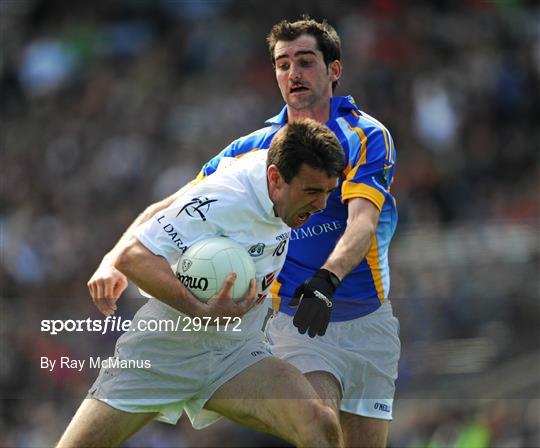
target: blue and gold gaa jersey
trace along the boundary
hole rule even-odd
[[[345,278],[335,294],[332,321],[350,320],[374,312],[388,296],[390,285],[388,254],[389,245],[397,223],[397,213],[395,200],[390,192],[395,166],[396,155],[392,139],[387,129],[376,120],[358,109],[352,97],[332,97],[330,119],[326,124],[338,138],[345,152],[346,168],[337,190],[330,195],[327,207],[323,212],[312,216],[304,226],[298,229],[292,229],[288,253],[284,267],[272,286],[274,308],[293,316],[296,310],[287,305],[297,286],[313,275],[326,261],[346,227],[348,215],[347,201],[353,198],[364,198],[374,203],[381,212],[376,232],[368,253],[358,266]],[[268,149],[275,133],[287,123],[287,107],[281,113],[265,122],[268,126],[232,142],[218,155],[205,164],[197,178],[201,179],[215,172],[220,163],[226,162],[226,158],[238,158],[252,151]]]

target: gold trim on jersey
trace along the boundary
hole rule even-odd
[[[272,296],[272,307],[275,312],[279,311],[280,306],[281,302],[281,297],[279,296],[279,292],[281,288],[282,285],[276,278],[272,283],[270,287],[270,292]]]
[[[238,159],[252,152],[260,150],[260,148],[254,148],[250,150],[239,154],[234,155],[234,157]]]
[[[390,152],[390,148],[388,138],[392,138],[389,134],[387,129],[380,123],[372,117],[363,114],[362,118],[373,124],[380,129],[381,133],[382,132],[385,144],[386,153],[385,160],[393,162],[393,156]],[[352,114],[357,118],[360,119],[361,117],[355,110],[351,110]],[[387,134],[388,132],[388,136],[387,138]]]
[[[380,265],[379,253],[378,248],[377,239],[375,234],[372,239],[372,244],[366,256],[366,260],[370,268],[375,288],[376,288],[378,298],[381,303],[384,301],[384,289],[382,275],[382,269]]]
[[[377,189],[373,187],[366,184],[358,184],[350,182],[344,182],[342,186],[342,201],[344,202],[347,200],[358,197],[368,199],[381,211],[385,201],[385,196]]]
[[[361,128],[357,127],[352,127],[347,123],[350,130],[355,131],[358,135],[360,139],[361,144],[360,151],[360,157],[354,168],[351,169],[350,160],[347,167],[345,173],[347,179],[351,179],[355,177],[357,171],[360,166],[366,163],[367,159],[367,137]]]

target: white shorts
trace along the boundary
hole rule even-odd
[[[392,409],[399,356],[400,356],[399,325],[397,318],[393,316],[390,302],[386,301],[379,309],[368,315],[350,321],[338,322],[331,322],[324,337],[310,338],[307,334],[301,335],[293,324],[293,317],[283,313],[278,313],[269,320],[266,331],[272,354],[292,364],[304,373],[316,371],[325,371],[331,373],[341,385],[342,393],[341,410],[353,414],[387,420],[392,420]]]
[[[221,386],[247,368],[261,360],[271,356],[262,336],[249,339],[231,339],[215,333],[195,332],[152,332],[128,331],[121,336],[116,344],[115,355],[119,360],[139,361],[139,367],[132,368],[110,367],[102,367],[98,377],[89,392],[89,397],[97,399],[117,409],[132,413],[143,413],[158,412],[157,420],[175,425],[184,410],[188,416],[194,428],[200,429],[210,425],[221,418],[220,414],[203,409],[204,405]],[[163,319],[177,312],[172,309],[158,306],[150,301],[139,310],[134,319],[132,326],[140,319]]]

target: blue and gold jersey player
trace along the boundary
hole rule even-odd
[[[397,334],[397,320],[393,316],[388,297],[390,282],[388,255],[389,246],[397,224],[396,202],[390,192],[395,164],[395,151],[391,136],[384,126],[358,109],[352,96],[331,98],[330,119],[325,123],[337,136],[345,151],[347,167],[340,182],[339,188],[330,195],[327,207],[323,212],[316,214],[301,228],[292,230],[285,266],[271,287],[274,315],[267,326],[267,335],[274,354],[290,362],[304,372],[329,372],[337,381],[342,394],[341,407],[343,411],[384,419],[391,418],[399,345]],[[319,268],[324,265],[347,227],[348,213],[347,202],[356,198],[367,200],[380,212],[375,231],[372,235],[368,251],[351,272],[342,278]],[[276,132],[287,123],[287,106],[278,115],[266,121],[267,127],[235,141],[204,166],[198,178],[202,179],[215,171],[221,161],[227,158],[239,158],[254,151],[267,149]],[[329,292],[321,302],[322,312],[328,313],[328,321],[321,317],[321,327],[295,322],[302,285],[315,275],[330,278]]]

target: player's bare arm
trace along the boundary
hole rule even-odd
[[[362,198],[354,198],[348,201],[348,217],[346,229],[327,260],[322,267],[332,272],[341,280],[356,267],[364,258],[368,252],[371,246],[373,237],[375,233],[380,213],[379,209],[370,201]]]
[[[138,286],[152,296],[183,313],[192,317],[235,317],[244,315],[255,303],[257,296],[257,288],[255,280],[251,281],[249,289],[244,299],[238,303],[232,302],[231,291],[235,278],[235,274],[231,273],[226,279],[222,288],[215,296],[205,304],[196,299],[193,295],[175,276],[166,260],[162,257],[154,254],[141,243],[133,238],[130,244],[119,253],[116,259],[115,267]]]
[[[147,207],[132,223],[126,230],[114,247],[104,256],[99,266],[90,279],[87,284],[91,296],[94,303],[101,313],[107,316],[114,314],[116,310],[116,302],[127,287],[128,283],[125,275],[115,268],[115,264],[118,257],[122,250],[132,242],[132,235],[134,229],[152,217],[158,212],[166,208],[174,202],[191,184],[189,184],[177,192]]]
[[[380,212],[378,208],[370,201],[360,198],[354,198],[348,202],[348,217],[346,229],[324,265],[309,279],[297,288],[289,305],[298,307],[294,317],[293,323],[301,334],[307,333],[311,338],[317,336],[324,336],[330,320],[333,304],[333,295],[344,277],[354,269],[368,253],[377,225]]]

